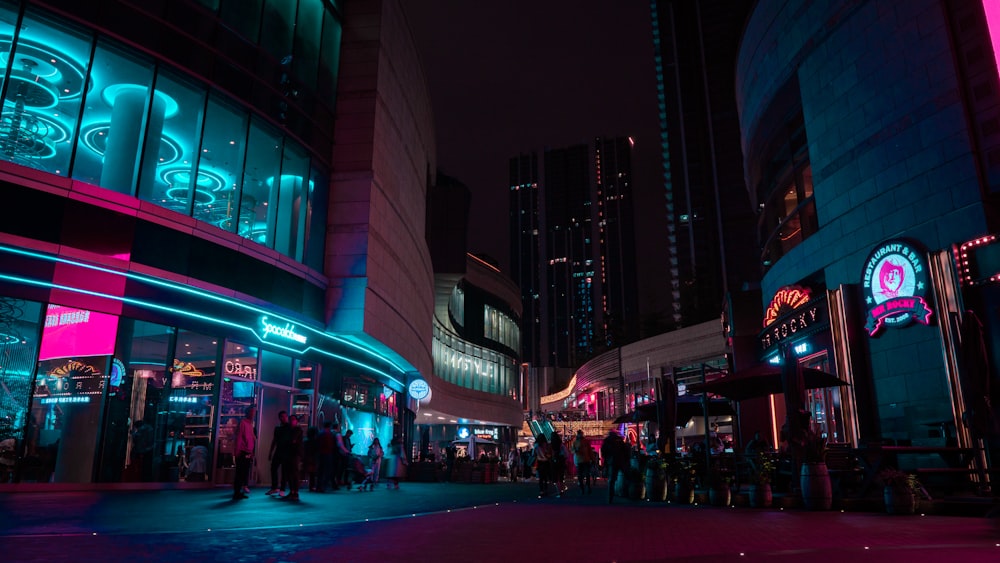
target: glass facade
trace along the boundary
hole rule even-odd
[[[520,350],[520,331],[516,322],[507,315],[488,305],[484,306],[484,334],[486,338],[497,342],[513,350]]]
[[[0,6],[0,64],[3,68],[2,84],[3,112],[0,122],[0,159],[136,197],[211,224],[275,250],[317,269],[322,269],[322,229],[313,229],[316,204],[327,204],[325,166],[311,158],[306,148],[271,124],[202,83],[187,78],[134,49],[80,27],[63,23],[30,7],[17,27],[17,11],[8,4]],[[295,63],[296,76],[316,78],[321,59],[319,46],[324,39],[320,0],[303,1],[299,18],[316,15],[316,22],[303,26],[293,38],[294,18],[287,27],[267,25],[260,45],[288,57],[294,40],[304,56]],[[264,11],[272,16],[294,17],[296,3],[267,1]],[[235,20],[253,27],[242,15]]]
[[[469,389],[517,398],[518,392],[517,388],[518,372],[514,359],[503,354],[472,344],[445,330],[436,322],[432,344],[432,355],[436,375],[444,380]]]

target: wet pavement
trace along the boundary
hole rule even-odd
[[[348,491],[320,494],[303,491],[299,502],[266,497],[264,488],[255,489],[249,499],[233,502],[227,489],[0,493],[0,551],[6,561],[426,561],[430,562],[511,561],[635,562],[658,561],[841,561],[862,562],[1000,561],[1000,518],[945,516],[894,516],[870,512],[810,512],[792,509],[720,508],[617,499],[609,505],[604,487],[587,496],[572,488],[560,497],[538,498],[536,483],[500,484],[402,483],[400,490]]]

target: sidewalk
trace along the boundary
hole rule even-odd
[[[887,514],[689,506],[617,499],[609,506],[603,485],[587,496],[572,488],[561,497],[538,498],[536,483],[498,484],[403,483],[398,491],[303,493],[300,503],[266,497],[263,488],[255,489],[248,500],[232,501],[228,489],[150,491],[0,494],[0,541],[6,561],[379,561],[394,560],[446,562],[489,561],[718,561],[839,561],[888,563],[894,561],[1000,561],[1000,519],[945,516],[891,516]]]

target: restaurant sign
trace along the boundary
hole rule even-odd
[[[809,289],[796,286],[787,286],[777,291],[766,309],[763,331],[759,334],[759,342],[764,357],[779,344],[787,340],[813,333],[828,325],[828,315],[825,298],[811,298]]]
[[[915,321],[925,325],[929,325],[932,312],[925,298],[928,287],[928,277],[926,253],[914,243],[897,239],[882,243],[867,257],[863,274],[863,291],[867,313],[865,327],[871,337],[875,337],[886,326],[900,328],[908,325]]]

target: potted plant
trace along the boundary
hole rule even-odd
[[[878,474],[878,479],[883,485],[883,498],[887,514],[914,514],[916,510],[916,502],[921,486],[915,475],[893,468],[887,467]]]
[[[775,467],[773,459],[761,451],[751,460],[750,473],[749,502],[750,507],[770,507],[773,499],[771,485],[771,481]]]
[[[696,476],[695,467],[689,458],[679,457],[675,457],[668,469],[670,481],[673,483],[673,500],[681,504],[693,504],[695,496],[695,490],[694,485]]]
[[[802,461],[800,476],[800,486],[804,508],[808,510],[829,510],[832,506],[832,489],[828,469],[826,465],[826,439],[808,427],[798,439],[793,442],[795,448]]]
[[[645,477],[646,496],[648,500],[662,501],[666,500],[667,492],[667,477],[668,458],[661,456],[655,456],[648,459],[646,464]]]
[[[709,472],[706,484],[708,488],[709,502],[712,506],[728,506],[731,501],[731,491],[730,486],[732,482],[732,475],[714,468],[713,470]]]

